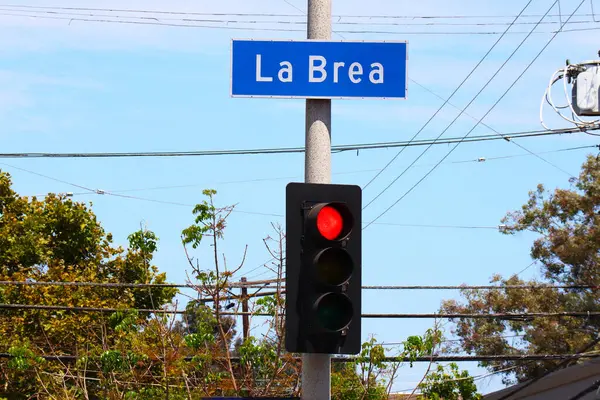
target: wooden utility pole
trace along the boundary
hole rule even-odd
[[[248,290],[245,284],[247,281],[246,277],[242,277],[241,280],[242,285],[241,288],[241,292],[242,310],[244,314],[242,315],[243,333],[243,339],[245,342],[249,335],[249,324],[248,305]]]

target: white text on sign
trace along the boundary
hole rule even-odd
[[[347,73],[348,79],[352,83],[357,84],[361,82],[364,71],[362,64],[353,61],[346,70],[346,62],[333,62],[333,69],[332,74],[334,83],[339,83],[340,76]],[[325,68],[327,64],[325,57],[317,55],[309,55],[308,60],[309,65],[308,72],[308,82],[315,83],[323,82],[327,80],[328,74]],[[371,84],[380,84],[384,83],[384,69],[382,63],[371,63],[368,77]],[[288,61],[281,61],[279,64],[280,68],[277,75],[278,80],[284,83],[289,82],[293,82],[293,65]],[[261,54],[256,54],[256,82],[273,82],[273,77],[262,75],[262,58]]]

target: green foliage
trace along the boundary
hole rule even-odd
[[[129,370],[143,365],[149,361],[149,357],[144,354],[137,354],[132,351],[127,351],[125,355],[121,351],[115,350],[109,350],[102,353],[99,359],[101,368],[104,373],[117,372],[125,372]]]
[[[537,237],[531,248],[531,256],[539,265],[543,276],[542,280],[525,281],[515,276],[507,278],[495,274],[490,281],[501,286],[520,285],[537,286],[541,284],[582,285],[600,285],[600,170],[600,158],[588,156],[577,179],[572,182],[570,189],[559,189],[549,192],[541,185],[529,193],[529,200],[517,211],[508,213],[502,221],[505,225],[502,233],[512,235],[526,231],[534,233]],[[499,354],[515,355],[576,353],[593,339],[600,328],[599,319],[537,317],[525,319],[502,320],[476,319],[456,321],[456,332],[463,341],[451,349],[480,355]],[[600,311],[600,292],[588,289],[576,290],[564,290],[551,288],[524,290],[506,288],[502,290],[487,291],[481,290],[463,290],[464,303],[453,301],[445,301],[442,306],[443,311],[453,313],[509,313],[586,311]],[[480,363],[492,371],[507,370],[503,373],[505,384],[513,383],[513,373],[517,381],[524,381],[552,370],[561,360],[545,360],[533,362],[504,361],[484,362]]]
[[[185,341],[187,346],[195,350],[201,349],[200,347],[208,344],[212,344],[215,340],[213,333],[209,333],[203,332],[205,333],[192,333],[185,336]]]
[[[25,346],[13,346],[9,348],[8,353],[12,358],[9,359],[7,366],[17,371],[24,371],[29,369],[33,367],[37,364],[42,364],[45,360],[41,357],[35,355],[32,350]]]
[[[108,322],[110,327],[116,331],[114,332],[121,332],[126,333],[135,331],[139,328],[139,324],[140,318],[138,311],[134,309],[135,310],[118,311],[110,315]]]
[[[193,214],[196,215],[195,224],[183,230],[182,235],[182,239],[185,244],[191,244],[195,250],[200,244],[204,236],[212,231],[216,231],[218,238],[222,238],[222,229],[214,229],[210,222],[216,215],[217,209],[212,203],[212,199],[217,192],[214,190],[203,190],[203,195],[207,196],[211,200],[205,200],[200,204],[196,205],[193,210]]]
[[[112,235],[105,232],[91,210],[85,205],[59,195],[49,194],[43,199],[21,197],[11,189],[12,183],[9,174],[0,171],[0,280],[121,283],[164,283],[167,276],[150,263],[157,248],[157,237],[151,231],[141,230],[129,235],[129,250],[112,245]],[[79,392],[70,378],[68,391],[58,377],[63,376],[60,363],[53,361],[43,363],[33,355],[79,355],[77,365],[81,367],[90,367],[95,362],[110,367],[119,361],[116,353],[106,353],[101,359],[102,346],[111,347],[115,350],[131,345],[132,335],[137,333],[147,316],[127,311],[118,312],[109,316],[105,314],[65,311],[9,310],[0,312],[0,352],[12,353],[12,358],[0,361],[0,396],[11,393],[49,398],[52,391],[57,390],[61,398]],[[169,288],[138,289],[132,288],[101,288],[85,286],[6,286],[0,288],[0,299],[2,303],[126,309],[156,308],[171,301],[177,290]],[[101,387],[90,382],[90,387]],[[21,344],[26,338],[28,346]]]
[[[404,347],[404,356],[409,357],[410,359],[410,366],[412,367],[415,360],[419,357],[429,356],[432,355],[435,349],[442,341],[442,334],[440,330],[436,328],[435,329],[430,328],[426,332],[424,336],[411,336],[403,343]]]
[[[333,365],[332,374],[332,399],[341,400],[367,399],[374,400],[387,399],[394,379],[401,363],[394,363],[386,362],[386,349],[373,338],[362,344],[361,351],[353,362]],[[442,340],[441,331],[436,327],[427,330],[423,336],[410,336],[403,342],[399,357],[407,357],[414,360],[415,358],[433,355]],[[412,368],[413,361],[409,364]]]
[[[375,400],[383,400],[389,398],[386,387],[383,383],[377,382],[372,376],[366,383],[362,380],[360,375],[356,371],[355,366],[351,363],[345,363],[333,371],[331,379],[332,396],[332,400],[360,400],[364,399]]]
[[[277,348],[274,344],[266,341],[258,341],[255,337],[250,337],[239,346],[238,351],[242,364],[247,366],[250,370],[254,379],[266,379],[272,376],[273,372],[281,367],[283,363],[282,359],[278,357]]]
[[[125,393],[124,398],[126,400],[152,400],[167,399],[167,394],[164,388],[156,387],[146,387],[138,390],[137,391],[131,390]],[[168,398],[170,400],[188,400],[187,394],[182,391],[170,390]]]
[[[133,233],[128,236],[129,245],[132,250],[139,251],[146,254],[150,254],[154,253],[157,249],[157,244],[158,238],[153,232],[144,230],[140,230]]]
[[[429,374],[419,386],[423,394],[427,400],[478,400],[483,397],[477,393],[477,388],[472,377],[469,376],[468,371],[464,370],[460,372],[457,363],[449,363],[449,372],[442,365],[438,365],[435,371]]]
[[[169,288],[135,289],[61,286],[8,286],[0,288],[0,301],[17,304],[47,304],[119,309],[111,314],[62,311],[39,311],[1,312],[0,317],[0,352],[8,352],[12,357],[0,361],[0,397],[80,399],[84,398],[152,400],[165,398],[194,400],[214,396],[262,396],[295,395],[299,393],[300,360],[284,351],[283,340],[285,298],[280,295],[253,298],[255,311],[271,315],[268,332],[260,338],[252,337],[236,340],[236,319],[220,314],[235,303],[223,303],[222,298],[232,295],[229,281],[235,272],[218,253],[219,240],[223,239],[227,217],[234,207],[217,208],[214,204],[215,190],[204,190],[206,199],[193,209],[194,223],[182,231],[182,243],[200,251],[207,237],[215,264],[203,269],[185,250],[193,270],[198,299],[187,304],[184,318],[179,322],[160,312],[150,316],[135,310],[141,308],[158,308],[169,303],[177,291]],[[59,196],[49,195],[42,201],[20,197],[10,189],[10,180],[7,174],[0,173],[0,280],[132,283],[164,283],[167,276],[151,263],[158,248],[158,236],[143,227],[128,236],[128,248],[114,247],[110,234],[105,233],[92,212],[84,205]],[[374,338],[364,343],[356,361],[332,366],[333,399],[385,399],[400,363],[384,363],[386,351]],[[433,353],[438,340],[436,331],[428,331],[424,337],[410,337],[405,344],[403,353],[415,357]],[[77,359],[58,362],[39,359],[38,354],[74,355]],[[232,356],[239,356],[239,362],[232,361]]]
[[[265,296],[257,299],[255,303],[256,307],[256,313],[262,313],[267,314],[273,317],[278,304],[278,295],[273,295],[271,296]]]
[[[120,352],[115,350],[110,350],[102,353],[100,360],[102,369],[105,373],[110,372],[122,370],[124,366],[124,360]]]
[[[334,364],[332,372],[332,399],[341,400],[367,399],[374,400],[387,399],[394,379],[400,366],[399,362],[393,363],[385,361],[386,355],[386,349],[373,338],[362,344],[361,351],[354,361],[341,364]],[[404,343],[399,356],[413,358],[432,355],[442,339],[441,333],[436,327],[427,331],[423,336],[410,336]]]

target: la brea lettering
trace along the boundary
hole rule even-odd
[[[335,83],[339,83],[343,76],[347,75],[347,79],[354,84],[358,84],[363,80],[365,72],[363,65],[358,62],[353,62],[348,65],[344,62],[336,61],[332,63],[332,67],[328,65],[326,58],[319,55],[310,55],[308,58],[308,82],[315,83],[325,82],[329,77]],[[277,74],[277,79],[284,83],[293,82],[294,77],[293,70],[293,65],[288,61],[281,61],[279,64],[279,70]],[[373,84],[380,84],[384,83],[384,68],[382,64],[376,62],[369,65],[368,79]],[[262,54],[256,54],[256,82],[273,82],[274,76],[262,76]]]

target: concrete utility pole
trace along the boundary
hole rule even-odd
[[[305,183],[331,184],[331,100],[313,99],[306,99],[305,172]],[[303,354],[302,361],[302,400],[329,400],[331,395],[330,384],[331,367],[329,354]],[[330,40],[332,27],[332,9],[331,0],[308,0],[307,27],[307,39]]]

